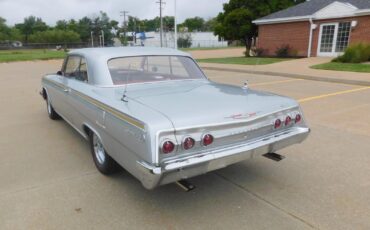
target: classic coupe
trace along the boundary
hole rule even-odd
[[[270,158],[280,159],[281,155],[274,153],[278,150],[303,141],[308,135],[310,131],[306,124],[299,104],[293,99],[251,89],[247,85],[235,86],[217,83],[209,80],[189,54],[174,49],[133,47],[131,48],[89,48],[70,51],[65,59],[61,71],[43,77],[41,94],[46,102],[48,116],[53,120],[62,118],[81,134],[90,143],[93,160],[98,170],[104,174],[110,174],[122,167],[139,180],[145,188],[152,189],[158,186],[183,180],[251,158],[264,155]]]

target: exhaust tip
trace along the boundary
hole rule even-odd
[[[184,179],[184,180],[177,181],[176,184],[185,191],[188,192],[195,189],[196,188],[193,184],[188,181]]]
[[[263,156],[267,158],[275,161],[278,162],[284,159],[285,157],[279,154],[275,153],[267,153],[263,155]]]

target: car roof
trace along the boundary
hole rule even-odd
[[[86,60],[87,64],[87,68],[89,79],[89,83],[93,85],[100,86],[111,86],[113,85],[112,81],[108,67],[108,61],[115,58],[125,57],[142,56],[180,56],[187,57],[191,58],[190,54],[180,51],[173,49],[168,48],[134,47],[110,47],[106,48],[90,48],[78,49],[70,51],[68,55],[76,55],[83,56]]]
[[[91,48],[77,49],[69,52],[69,56],[74,54],[83,56],[87,58],[94,58],[98,57],[107,60],[114,58],[122,57],[137,56],[165,55],[186,56],[190,56],[190,54],[177,50],[168,48],[146,47],[106,47],[102,48]]]

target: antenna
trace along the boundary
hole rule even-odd
[[[127,102],[129,101],[125,98],[127,98],[127,90],[128,80],[130,73],[131,68],[131,64],[130,62],[128,69],[128,74],[126,75],[126,79],[125,79],[126,81],[124,90],[123,95],[121,99],[122,101]]]

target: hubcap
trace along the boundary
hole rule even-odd
[[[98,136],[94,134],[93,137],[93,141],[94,153],[97,160],[99,164],[104,164],[105,160],[106,157],[104,148]]]

